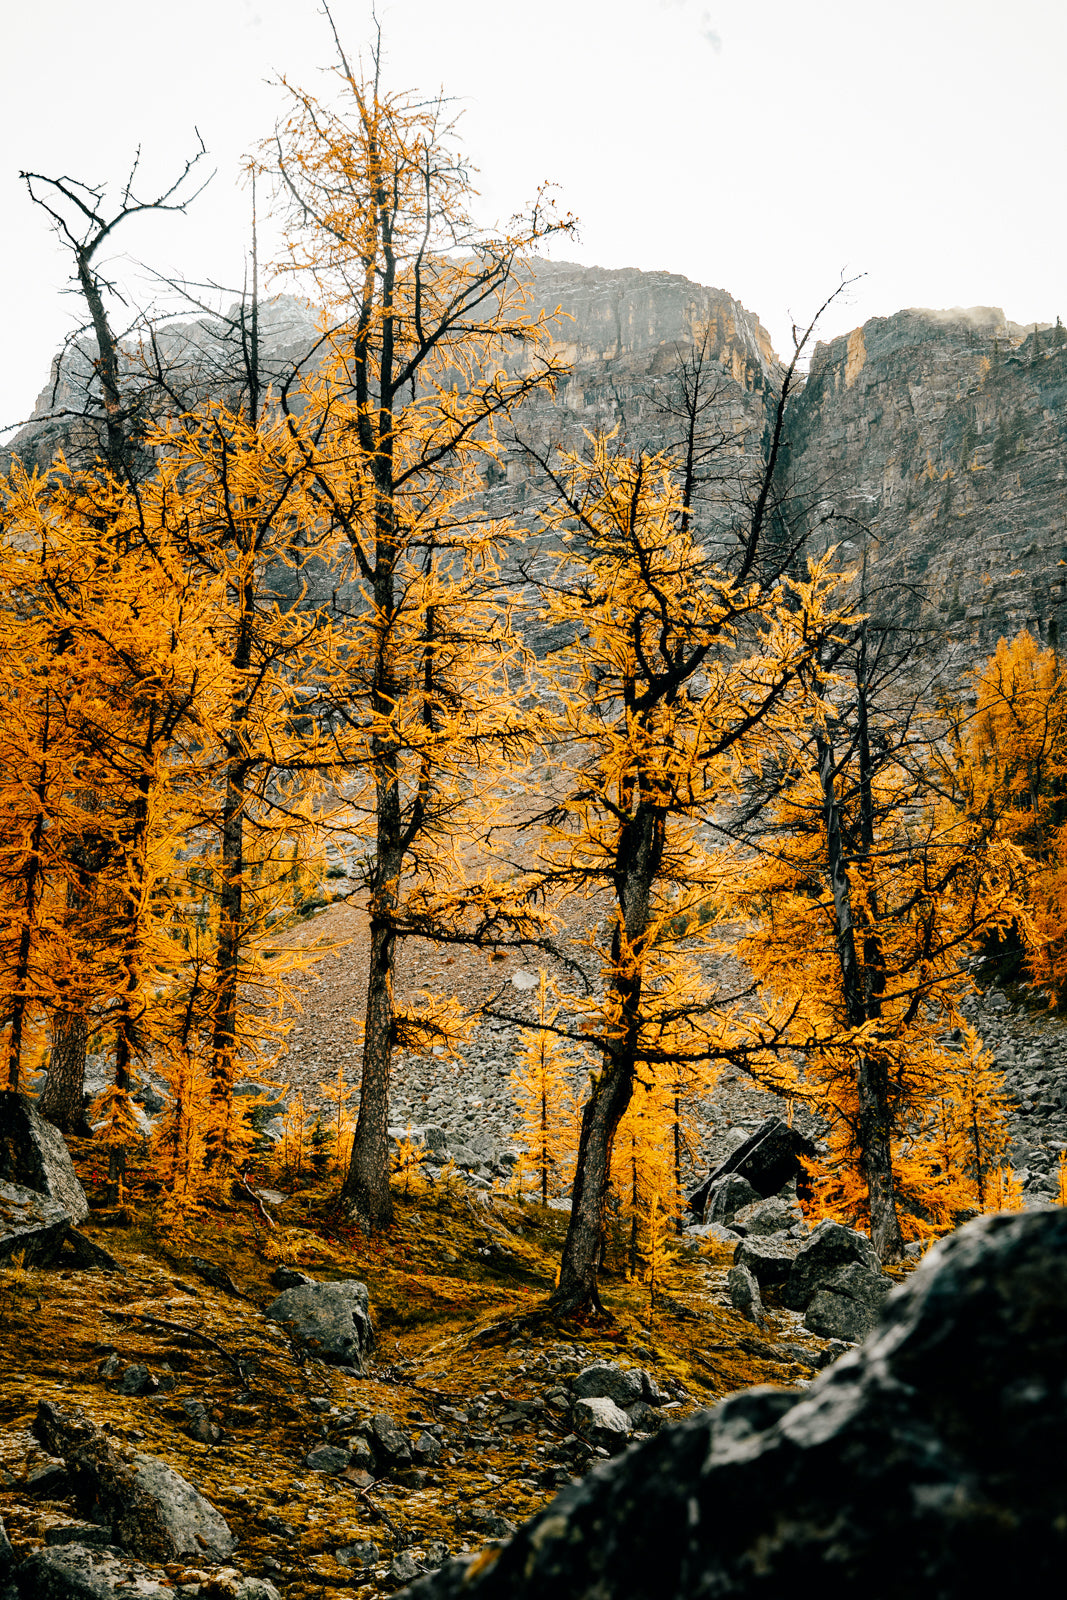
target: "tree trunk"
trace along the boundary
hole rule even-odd
[[[620,829],[615,861],[615,891],[620,917],[612,940],[611,965],[613,976],[610,1014],[615,1020],[612,1041],[583,1113],[573,1190],[571,1215],[562,1256],[559,1285],[548,1302],[551,1309],[562,1316],[583,1318],[603,1312],[597,1288],[613,1140],[632,1097],[640,1033],[643,969],[640,950],[648,930],[652,888],[660,868],[665,836],[665,815],[655,803],[640,799]],[[633,794],[622,796],[629,811]]]
[[[393,972],[395,945],[391,914],[395,906],[395,894],[377,916],[372,906],[365,1036],[360,1103],[350,1162],[340,1198],[344,1211],[370,1227],[385,1226],[391,1221],[393,1208],[389,1176],[388,1139],[391,1062],[394,1021]]]
[[[891,1123],[886,1065],[864,1053],[859,1056],[857,1067],[859,1114],[857,1131],[861,1170],[868,1188],[872,1244],[883,1262],[902,1259],[903,1243],[896,1208],[892,1166]],[[879,993],[868,992],[866,1002],[856,949],[856,937],[841,829],[840,807],[836,794],[833,747],[820,731],[816,735],[827,845],[827,861],[833,897],[836,942],[847,1024],[856,1028],[880,1010]]]
[[[816,738],[827,848],[827,863],[833,899],[836,949],[841,977],[845,1016],[850,1027],[859,1027],[865,1019],[862,1001],[849,882],[846,871],[841,826],[841,814],[836,792],[834,751],[829,741],[817,730]]]
[[[859,1096],[859,1138],[861,1166],[868,1189],[871,1241],[883,1264],[903,1260],[904,1245],[895,1202],[891,1142],[891,1118],[886,1067],[878,1058],[865,1054],[860,1057],[858,1080]]]
[[[582,1319],[603,1313],[597,1286],[612,1149],[615,1134],[630,1102],[633,1089],[633,1070],[622,1063],[606,1066],[583,1110],[570,1219],[561,1261],[560,1280],[548,1303],[557,1315]]]
[[[230,740],[226,795],[222,821],[222,848],[219,926],[215,959],[216,978],[212,1046],[212,1098],[218,1102],[227,1102],[231,1096],[236,1063],[238,999],[243,930],[244,816],[247,763],[236,758],[237,736]]]
[[[85,1115],[83,1100],[85,1070],[89,1032],[88,1017],[81,1013],[65,1010],[57,1013],[52,1024],[52,1040],[46,1085],[37,1106],[40,1115],[67,1135],[88,1136],[90,1131]]]

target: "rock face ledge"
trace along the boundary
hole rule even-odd
[[[0,1179],[44,1195],[62,1207],[75,1227],[89,1216],[88,1202],[76,1174],[64,1141],[59,1131],[39,1115],[29,1097],[21,1094],[3,1093],[0,1097]]]
[[[64,1412],[47,1402],[40,1402],[32,1431],[50,1453],[63,1458],[71,1474],[81,1507],[94,1523],[109,1529],[114,1543],[143,1557],[167,1560],[188,1556],[225,1561],[234,1553],[234,1537],[222,1516],[181,1474],[159,1459],[138,1452],[123,1452],[116,1443],[77,1412]]]
[[[405,1591],[410,1600],[527,1600],[551,1594],[554,1600],[698,1600],[817,1593],[825,1600],[876,1594],[880,1600],[972,1600],[975,1594],[1021,1593],[1060,1583],[1067,1550],[1067,1454],[1063,1450],[1067,1401],[1067,1209],[981,1218],[933,1249],[910,1280],[890,1297],[880,1325],[863,1346],[840,1359],[804,1392],[764,1388],[745,1391],[605,1464],[561,1494],[493,1559],[451,1563]]]

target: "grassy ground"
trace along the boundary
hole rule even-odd
[[[38,1547],[50,1526],[78,1519],[72,1501],[30,1494],[25,1478],[42,1456],[28,1431],[39,1399],[77,1406],[121,1439],[174,1465],[223,1512],[239,1541],[235,1562],[243,1572],[269,1575],[286,1597],[366,1596],[398,1586],[389,1564],[401,1549],[428,1561],[483,1544],[493,1515],[519,1521],[539,1508],[583,1459],[568,1440],[569,1418],[542,1399],[554,1386],[553,1366],[605,1357],[646,1368],[672,1393],[675,1418],[749,1383],[793,1383],[811,1373],[774,1342],[796,1334],[784,1313],[759,1332],[720,1303],[727,1252],[680,1250],[651,1319],[647,1284],[625,1279],[610,1251],[602,1290],[615,1321],[597,1330],[529,1320],[552,1286],[566,1220],[562,1213],[499,1196],[398,1186],[395,1224],[374,1238],[323,1224],[329,1194],[313,1188],[289,1197],[272,1232],[243,1204],[206,1211],[182,1241],[160,1235],[147,1199],[106,1227],[97,1215],[84,1230],[119,1258],[122,1273],[0,1269],[0,1508],[18,1553]],[[372,1372],[360,1379],[308,1358],[262,1312],[276,1294],[269,1277],[280,1260],[322,1279],[359,1278],[368,1284],[378,1343]],[[365,1487],[306,1468],[307,1451],[322,1442],[343,1443],[362,1417],[388,1411],[411,1438],[440,1421],[446,1427],[439,1461]],[[188,1398],[208,1402],[223,1431],[217,1445],[199,1444],[186,1434]],[[122,1370],[141,1362],[162,1382],[160,1392],[140,1398],[117,1393]],[[338,1561],[335,1551],[366,1540],[378,1547],[379,1559],[360,1573]],[[235,1293],[205,1282],[193,1256],[227,1273]],[[88,1145],[74,1152],[92,1196],[95,1153]],[[172,1569],[174,1581],[199,1582],[195,1569]],[[203,1575],[202,1595],[223,1592]],[[113,1353],[116,1377],[99,1371]]]

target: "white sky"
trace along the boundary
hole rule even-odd
[[[390,84],[395,88],[444,89],[462,105],[465,146],[478,167],[486,220],[507,219],[548,177],[581,223],[581,242],[556,253],[594,265],[667,269],[728,290],[762,318],[781,352],[793,317],[806,317],[846,272],[867,274],[824,324],[826,337],[907,305],[999,304],[1018,322],[1067,317],[1067,6],[1050,0],[567,0],[380,0]],[[120,178],[140,142],[147,186],[175,174],[200,129],[219,174],[188,219],[135,219],[118,234],[111,275],[142,301],[149,293],[131,262],[240,284],[249,201],[237,182],[241,153],[270,131],[281,100],[267,80],[281,72],[310,85],[332,52],[317,0],[7,0],[0,44],[0,266],[5,350],[0,379],[0,425],[25,417],[47,376],[49,359],[82,304],[63,294],[68,264],[18,182],[19,167],[96,182]],[[370,0],[335,0],[334,16],[353,55],[370,37]]]

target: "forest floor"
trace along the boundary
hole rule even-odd
[[[246,1574],[269,1577],[287,1600],[364,1597],[397,1589],[420,1569],[506,1533],[603,1454],[570,1434],[569,1413],[552,1391],[582,1367],[602,1358],[646,1369],[672,1398],[664,1417],[676,1419],[747,1384],[803,1384],[827,1358],[824,1343],[798,1331],[800,1317],[768,1303],[769,1322],[759,1330],[730,1310],[723,1287],[732,1249],[718,1244],[679,1249],[658,1304],[650,1307],[648,1287],[618,1271],[622,1240],[608,1253],[602,1293],[615,1321],[599,1329],[513,1322],[543,1302],[554,1279],[567,1216],[560,1211],[454,1185],[446,1193],[398,1181],[394,1225],[373,1238],[323,1222],[329,1194],[309,1186],[288,1195],[268,1230],[246,1203],[208,1209],[182,1243],[158,1232],[150,1196],[134,1201],[122,1226],[102,1222],[102,1181],[93,1144],[71,1141],[94,1211],[84,1230],[118,1259],[121,1272],[10,1268],[0,1272],[0,1506],[15,1552],[24,1556],[80,1518],[62,1485],[42,1493],[31,1480],[46,1458],[29,1431],[39,1401],[78,1407],[117,1438],[170,1463],[223,1512],[238,1541],[234,1563]],[[368,1375],[361,1378],[307,1357],[263,1312],[277,1294],[269,1279],[280,1260],[322,1280],[356,1278],[368,1284],[378,1343]],[[339,1444],[373,1414],[386,1412],[411,1440],[430,1429],[441,1448],[436,1459],[369,1483],[310,1469],[307,1454],[321,1443]],[[217,1573],[191,1565],[168,1568],[168,1579],[183,1595],[225,1595]],[[186,1401],[204,1401],[222,1430],[212,1446],[191,1439]],[[145,1366],[155,1393],[123,1394],[125,1373]]]

